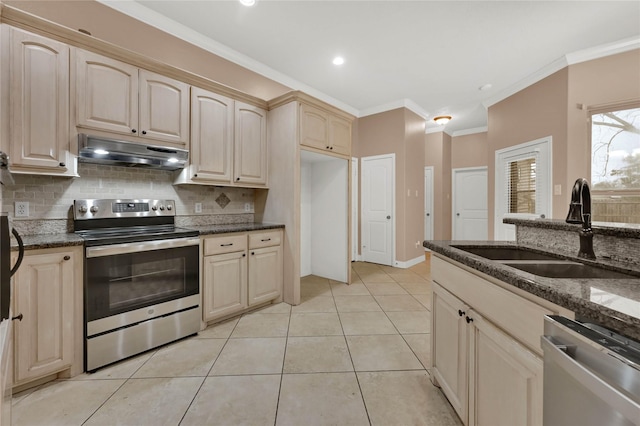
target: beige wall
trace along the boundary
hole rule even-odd
[[[5,4],[73,29],[83,29],[88,31],[95,37],[145,56],[193,73],[265,100],[270,100],[291,90],[283,85],[186,42],[92,0],[76,1],[30,1],[2,0]]]
[[[424,249],[422,245],[424,238],[424,167],[425,145],[425,120],[411,111],[405,109],[405,156],[404,173],[405,187],[404,196],[405,200],[404,233],[406,237],[405,250],[403,257],[397,259],[410,260],[424,255]]]
[[[451,169],[473,167],[483,167],[488,165],[488,145],[487,132],[483,132],[468,135],[453,137],[451,139]]]
[[[489,237],[493,239],[494,231],[495,199],[495,151],[504,148],[521,144],[548,136],[552,136],[552,184],[561,184],[565,193],[568,180],[566,167],[567,161],[567,112],[568,68],[561,70],[490,107],[488,111],[488,179],[489,195],[488,199]],[[557,218],[565,217],[566,211],[564,195],[553,196],[552,217]]]
[[[568,186],[572,184],[579,177],[586,177],[590,182],[590,153],[589,126],[585,124],[589,117],[589,109],[597,108],[611,104],[622,103],[633,100],[640,101],[640,49],[631,51],[570,66],[569,71],[568,102],[568,128],[567,135],[569,158],[567,165]],[[565,203],[569,202],[568,189],[565,193]]]
[[[444,132],[428,133],[425,139],[425,150],[424,165],[434,167],[434,192],[433,196],[434,204],[434,232],[433,236],[435,240],[447,240],[451,239],[451,175],[452,151],[451,146],[452,138]]]
[[[390,111],[361,118],[356,121],[352,155],[357,158],[394,153],[396,158],[396,186],[395,190],[396,210],[396,226],[395,230],[396,248],[396,260],[403,262],[423,255],[424,249],[416,246],[416,242],[423,240],[424,228],[422,217],[424,202],[423,162],[424,154],[424,119],[405,109],[401,108]]]

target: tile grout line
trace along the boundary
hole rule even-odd
[[[276,410],[273,424],[276,426],[277,423],[278,413],[280,406],[280,400],[282,392],[282,384],[284,376],[284,371],[286,356],[289,337],[290,328],[291,324],[291,317],[293,309],[293,305],[289,310],[289,316],[287,328],[287,332],[285,338],[285,343],[283,356],[282,365],[280,376],[280,381],[278,391],[278,395],[276,403]]]

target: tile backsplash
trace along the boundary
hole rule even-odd
[[[13,219],[16,227],[25,228],[26,223],[20,224],[21,221],[39,221],[56,220],[52,222],[70,221],[73,217],[71,207],[75,199],[111,198],[116,199],[171,199],[176,201],[176,215],[180,217],[180,222],[185,222],[187,216],[198,216],[193,219],[200,223],[232,223],[253,221],[254,203],[254,190],[245,188],[219,187],[200,185],[173,185],[174,172],[161,170],[133,168],[80,163],[78,167],[79,178],[67,178],[48,176],[26,175],[13,175],[15,183],[2,185],[2,210],[8,212]],[[14,217],[14,204],[21,201],[29,202],[29,217]],[[202,203],[202,210],[199,214],[195,212],[195,203]],[[248,202],[250,211],[244,210]]]

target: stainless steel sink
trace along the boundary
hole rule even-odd
[[[575,262],[564,261],[550,262],[508,262],[506,261],[502,264],[539,276],[554,278],[574,278],[578,279],[583,278],[608,279],[640,279],[640,277]]]
[[[481,247],[460,245],[460,246],[453,245],[452,247],[471,253],[490,260],[559,260],[559,258],[551,255],[536,252],[518,247]]]

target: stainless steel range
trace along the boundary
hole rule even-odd
[[[199,288],[199,232],[175,227],[175,204],[173,200],[128,199],[124,200],[74,200],[74,231],[85,240],[84,306],[85,322],[85,369],[90,372],[108,364],[199,332],[201,314]]]

